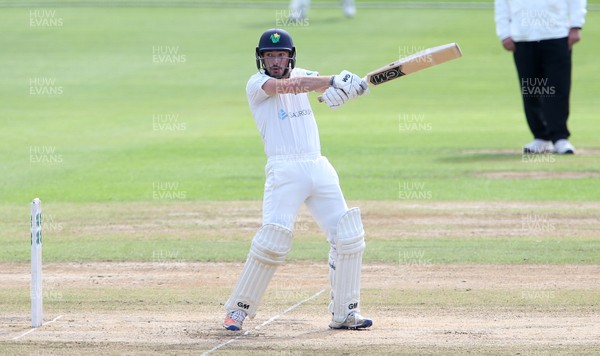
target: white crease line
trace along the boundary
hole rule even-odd
[[[17,340],[33,332],[39,328],[38,326],[37,328],[33,328],[18,336],[13,338],[12,340]],[[64,316],[62,315],[60,315],[58,316],[52,320],[42,324],[40,327],[51,324],[52,323],[58,320]]]
[[[254,328],[254,330],[258,330],[276,320],[285,314],[291,311],[301,305],[317,297],[325,291],[323,288],[322,290],[310,297],[297,303],[285,310],[281,313],[271,318],[259,325]],[[223,343],[216,346],[212,349],[203,353],[202,356],[207,355],[229,344],[234,342],[239,339],[248,335],[251,331],[250,329],[242,334]]]

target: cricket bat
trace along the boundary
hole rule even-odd
[[[370,72],[363,78],[367,82],[369,86],[375,86],[386,83],[393,80],[448,61],[458,58],[462,56],[462,52],[458,44],[453,43],[448,44],[426,49],[415,53]],[[322,96],[318,97],[319,102],[324,102]]]

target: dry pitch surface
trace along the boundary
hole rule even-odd
[[[246,321],[244,332],[230,332],[222,329],[222,305],[236,280],[243,263],[153,262],[46,263],[44,269],[45,325],[35,330],[30,328],[28,296],[29,290],[29,265],[20,263],[0,263],[0,277],[7,309],[0,311],[0,348],[3,354],[259,354],[389,354],[465,353],[470,352],[492,354],[600,354],[600,265],[436,265],[420,259],[419,263],[365,263],[363,275],[363,313],[375,320],[372,328],[360,331],[337,331],[328,329],[326,263],[293,262],[280,268],[270,286],[262,308],[255,319]],[[416,203],[404,205],[404,219],[415,221],[411,229],[421,230],[419,222],[431,224],[453,220],[456,214],[461,214],[460,229],[484,232],[490,227],[502,228],[495,214],[487,214],[472,203]],[[379,232],[391,228],[396,211],[384,203],[364,203],[365,224]],[[576,224],[568,225],[573,236],[588,236],[594,233],[586,223],[580,232]],[[256,203],[249,202],[243,209],[251,220],[255,218]],[[493,209],[514,209],[515,205],[499,203]],[[565,226],[557,214],[557,226]],[[583,220],[595,217],[579,214]],[[597,211],[597,206],[585,206]],[[450,229],[447,234],[458,233]]]

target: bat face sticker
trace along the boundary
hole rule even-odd
[[[417,52],[369,72],[364,78],[370,86],[375,86],[386,83],[393,80],[422,70],[434,66],[456,59],[462,56],[462,52],[459,46],[455,43],[450,43],[430,48]],[[318,97],[319,102],[323,102],[322,96]]]
[[[391,80],[406,75],[402,71],[402,65],[397,65],[397,66],[387,69],[379,73],[374,74],[369,78],[369,82],[374,85],[378,85],[386,82]]]

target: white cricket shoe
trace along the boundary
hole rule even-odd
[[[575,152],[575,147],[566,139],[562,139],[555,142],[554,147],[554,153],[559,154],[574,154]]]
[[[243,322],[246,316],[245,312],[241,310],[234,310],[236,311],[228,312],[226,316],[223,324],[224,328],[228,330],[235,331],[241,330]]]
[[[301,22],[307,19],[310,4],[310,0],[293,0],[290,5],[290,14],[288,19],[295,22]]]
[[[356,7],[354,3],[354,0],[343,0],[342,3],[344,15],[349,18],[355,17],[356,13]]]
[[[329,325],[330,328],[335,329],[349,329],[353,330],[357,329],[366,328],[372,326],[372,320],[363,317],[356,312],[352,312],[352,313],[348,315],[345,321],[340,323],[333,320],[331,322]]]
[[[550,141],[540,139],[536,139],[523,147],[523,153],[528,154],[535,154],[550,153],[554,152],[554,144]]]

